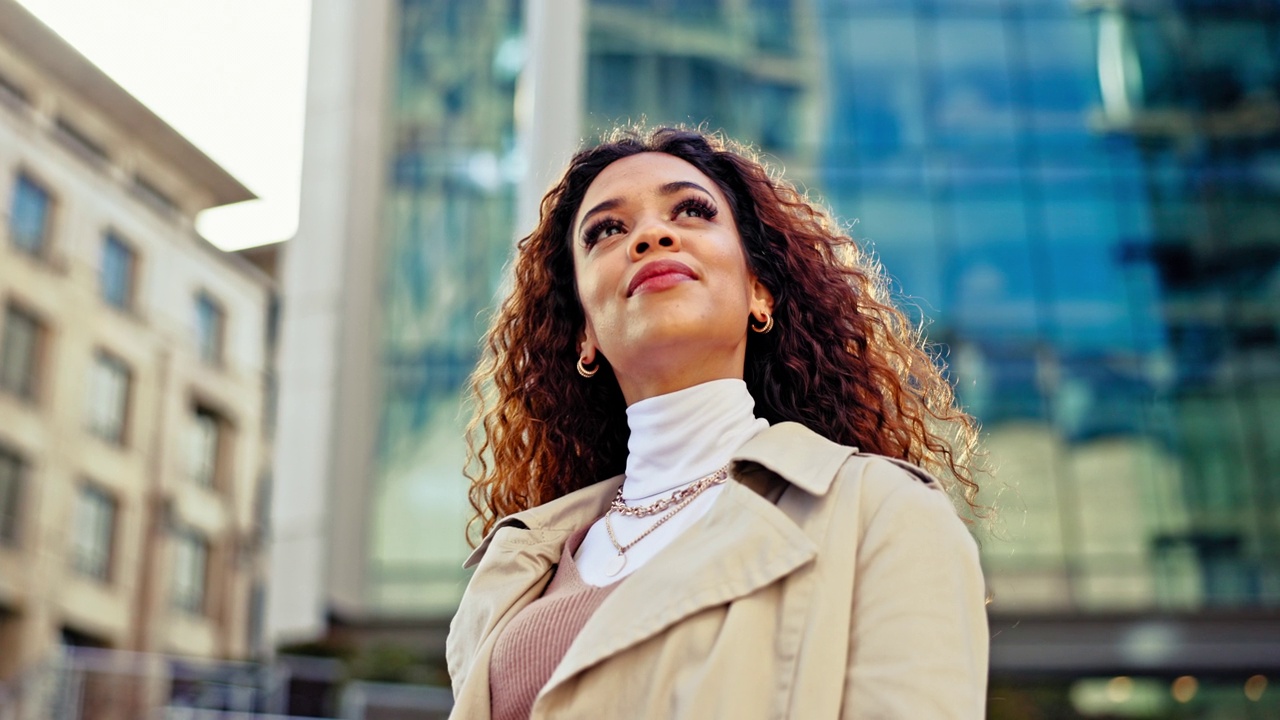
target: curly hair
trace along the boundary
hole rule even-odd
[[[958,482],[970,507],[977,509],[973,461],[977,440],[976,422],[956,406],[953,391],[921,330],[893,305],[881,267],[844,233],[825,210],[810,203],[795,187],[774,174],[748,150],[718,135],[678,128],[641,129],[619,128],[601,144],[575,154],[561,181],[543,197],[537,229],[517,243],[511,291],[496,313],[483,343],[483,356],[470,381],[475,413],[467,431],[470,501],[485,535],[499,518],[546,502],[624,471],[629,433],[623,395],[607,361],[601,357],[599,374],[585,382],[574,369],[585,318],[578,299],[571,245],[571,226],[588,187],[603,169],[619,159],[646,152],[665,153],[687,161],[716,183],[730,204],[750,269],[773,295],[776,328],[768,334],[749,333],[743,378],[756,403],[756,414],[772,423],[796,421],[838,443],[912,462]]]

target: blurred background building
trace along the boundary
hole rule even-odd
[[[251,199],[254,195],[12,0],[0,0],[0,410],[0,716],[34,694],[51,693],[49,667],[73,662],[100,672],[77,695],[89,707],[109,697],[124,703],[103,717],[141,717],[156,687],[131,681],[147,675],[127,667],[144,652],[231,660],[261,654],[266,571],[264,545],[271,454],[274,281],[251,261],[216,250],[194,232],[194,217],[203,209]],[[28,702],[24,717],[78,717],[71,707],[37,710]]]
[[[465,480],[462,476],[465,380],[514,239],[531,230],[537,199],[578,143],[619,121],[702,124],[753,144],[826,201],[881,258],[909,310],[927,321],[930,339],[942,343],[962,400],[981,421],[996,474],[982,494],[1000,512],[981,542],[993,598],[992,716],[1264,717],[1279,714],[1280,620],[1280,284],[1280,4],[1268,0],[1148,1],[987,0],[532,0],[351,0],[314,5],[310,94],[301,229],[285,271],[282,418],[277,465],[276,538],[272,627],[284,641],[326,637],[334,645],[400,644],[414,678],[439,680],[443,630],[464,585]]]

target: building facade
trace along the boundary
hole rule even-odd
[[[17,692],[60,647],[79,646],[216,658],[245,658],[259,652],[265,576],[263,547],[270,452],[268,316],[274,294],[272,279],[246,261],[219,251],[195,234],[194,217],[203,209],[251,199],[254,195],[12,0],[0,0],[0,387],[0,691]]]
[[[303,215],[348,212],[341,232],[319,219],[298,241],[334,248],[364,275],[360,304],[361,372],[355,412],[355,421],[335,416],[317,437],[338,437],[359,462],[325,473],[330,512],[310,522],[319,537],[331,528],[325,587],[310,605],[313,629],[339,606],[367,623],[430,629],[421,642],[435,642],[461,590],[466,506],[460,407],[486,309],[493,306],[513,240],[529,231],[537,198],[578,142],[617,122],[705,124],[753,144],[798,183],[816,192],[883,263],[906,310],[927,323],[965,406],[980,420],[991,466],[981,499],[997,511],[979,533],[992,596],[994,717],[1028,717],[1032,711],[1157,717],[1264,716],[1280,706],[1273,679],[1280,670],[1280,438],[1270,417],[1280,410],[1280,184],[1280,6],[1273,2],[1157,2],[789,0],[582,0],[575,2],[388,0],[356,35],[336,18],[343,11],[318,7],[312,46],[346,48],[311,93],[326,100],[309,119],[308,157],[319,163],[337,150],[312,143],[340,137],[361,172],[305,180]]]

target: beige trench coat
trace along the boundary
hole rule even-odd
[[[532,718],[800,718],[981,718],[984,712],[988,651],[984,585],[974,542],[936,481],[914,467],[833,443],[797,424],[784,422],[759,434],[736,454],[731,481],[705,516],[613,591],[589,620],[533,704]],[[567,536],[602,515],[621,481],[619,476],[501,520],[466,563],[477,567],[451,625],[446,651],[456,700],[453,717],[489,719],[489,657],[498,635],[515,614],[544,591]]]

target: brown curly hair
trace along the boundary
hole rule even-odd
[[[571,247],[572,223],[589,185],[604,168],[618,159],[645,152],[665,153],[687,161],[716,183],[728,200],[743,243],[748,266],[773,295],[776,328],[768,334],[749,333],[743,378],[756,402],[756,414],[772,423],[796,421],[836,442],[915,463],[959,482],[968,505],[976,509],[973,458],[977,440],[976,422],[956,406],[952,389],[917,326],[892,304],[881,268],[819,207],[815,207],[789,183],[774,175],[748,150],[718,135],[680,128],[638,129],[615,129],[602,144],[576,153],[560,182],[543,197],[538,227],[517,244],[511,292],[498,310],[483,343],[484,354],[470,381],[476,411],[467,431],[470,501],[485,535],[500,517],[550,501],[624,470],[629,432],[622,393],[606,359],[600,358],[600,372],[587,382],[574,370],[585,317],[578,300]]]

